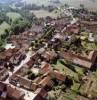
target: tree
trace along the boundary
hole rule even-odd
[[[77,39],[75,34],[73,34],[72,36],[71,34],[70,42],[71,44],[75,43]]]
[[[26,10],[27,11],[19,10],[21,11],[17,11],[22,15],[23,18],[29,21],[29,23],[31,23],[36,20],[37,20],[36,16],[32,13],[30,13],[30,12]]]
[[[2,12],[0,12],[0,24],[4,23],[2,22],[4,21],[8,22],[9,20],[9,19],[6,15],[6,13]]]
[[[66,7],[64,8],[69,8],[69,5],[67,4],[63,5]]]
[[[97,35],[95,35],[94,40],[95,40],[95,44],[97,44]]]
[[[29,75],[28,73],[28,79],[34,80],[33,79],[37,76],[33,73],[30,73]]]
[[[30,28],[31,26],[30,22],[28,20],[24,19],[23,19],[19,18],[21,19],[16,19],[11,26],[11,29],[12,33],[16,34],[17,35],[20,33],[24,32],[26,28]]]
[[[0,39],[0,49],[2,47],[3,43]]]
[[[82,4],[80,4],[80,8],[83,9],[84,9],[84,5]]]

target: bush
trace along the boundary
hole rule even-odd
[[[27,75],[31,74],[32,72],[30,69],[27,73]]]
[[[33,80],[36,76],[35,74],[31,72],[28,76],[28,80],[29,79]]]

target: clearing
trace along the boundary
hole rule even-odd
[[[8,12],[6,15],[11,19],[12,19],[13,22],[15,20],[22,17],[21,16],[19,13],[13,12]]]
[[[5,29],[9,29],[10,27],[10,25],[6,22],[4,21],[0,26],[0,35],[3,34],[4,34]]]

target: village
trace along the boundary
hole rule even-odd
[[[67,9],[64,9],[62,14],[60,17],[56,18],[46,17],[44,21],[37,22],[36,24],[32,25],[32,28],[18,35],[11,35],[7,40],[7,44],[5,47],[5,49],[0,51],[0,100],[97,100],[97,65],[97,20],[93,14],[88,12],[71,7]]]

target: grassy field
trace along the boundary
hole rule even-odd
[[[58,59],[57,63],[52,65],[53,67],[54,68],[59,70],[62,74],[69,75],[73,78],[78,81],[79,80],[79,76],[84,74],[84,68],[78,67],[78,66],[73,64],[69,64],[64,60],[62,60],[65,64],[66,65],[62,64]]]
[[[35,11],[30,11],[35,14],[37,18],[39,18],[44,17],[44,18],[48,16],[53,17],[51,18],[55,18],[59,15],[58,14],[54,12],[56,11],[50,12],[49,12],[45,10],[33,10]]]
[[[8,23],[4,22],[0,25],[0,34],[4,34],[5,29],[11,28],[10,27],[10,25]]]
[[[67,4],[66,3],[70,5],[70,6],[79,7],[80,4],[84,4],[86,8],[88,8],[90,10],[95,10],[93,11],[97,10],[97,0],[93,1],[94,0],[60,0],[61,2],[60,6],[61,5]],[[39,5],[50,5],[51,4],[52,5],[52,3],[49,2],[51,1],[49,0],[21,0],[25,2],[26,1],[26,3],[31,4],[31,3]],[[54,0],[51,0],[52,2]],[[53,5],[54,5],[55,4],[53,4]]]
[[[74,78],[78,79],[77,73],[73,72],[71,69],[64,65],[59,62],[61,61],[57,61],[57,64],[53,64],[53,66],[56,70],[57,69],[62,73],[66,75],[70,75],[72,77],[76,77]]]
[[[87,49],[88,50],[97,50],[97,45],[96,44],[91,42],[87,42],[83,41],[82,43],[83,47]]]
[[[13,22],[14,20],[20,18],[22,16],[18,13],[12,12],[8,12],[6,15],[11,19],[12,19]]]

